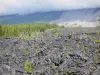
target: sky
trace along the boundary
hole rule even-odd
[[[38,12],[43,12],[54,11],[67,10],[78,9],[89,8],[93,8],[100,7],[100,0],[0,0],[0,15],[7,15],[16,14],[20,14],[20,15],[33,13]]]

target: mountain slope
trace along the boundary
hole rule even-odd
[[[91,9],[82,9],[72,10],[62,11],[58,11],[44,12],[40,12],[32,14],[22,15],[18,15],[16,14],[14,15],[0,16],[0,23],[4,23],[3,24],[7,23],[11,24],[12,23],[24,23],[39,22],[61,22],[74,21],[78,20],[83,21],[87,21],[91,22],[92,20],[92,22],[96,21],[96,17],[100,16],[100,8],[93,8]]]

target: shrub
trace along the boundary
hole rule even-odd
[[[93,59],[96,64],[99,63],[99,56],[95,54],[93,57]]]
[[[28,73],[32,73],[32,69],[35,65],[31,63],[31,62],[27,60],[24,64],[24,70],[28,72]]]
[[[6,37],[13,36],[17,37],[28,38],[32,36],[33,36],[34,33],[39,32],[43,32],[47,29],[57,28],[61,28],[62,27],[55,24],[43,23],[32,23],[30,24],[4,24],[0,25],[0,37]]]
[[[50,69],[55,70],[57,69],[57,66],[51,66],[53,67]]]
[[[24,54],[27,56],[29,56],[29,53],[27,49],[25,48],[24,50]]]

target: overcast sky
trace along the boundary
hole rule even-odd
[[[41,10],[41,12],[50,11],[63,10],[76,9],[89,8],[93,8],[100,7],[100,0],[0,0],[0,15],[16,14],[27,14],[36,12],[40,12]]]

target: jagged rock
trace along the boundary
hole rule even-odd
[[[9,37],[0,39],[0,49],[2,49],[0,53],[0,75],[12,75],[10,74],[17,75],[28,75],[24,68],[25,68],[25,63],[27,60],[31,62],[31,66],[33,67],[28,67],[31,68],[32,72],[33,75],[99,75],[100,73],[100,57],[99,55],[100,43],[93,42],[93,40],[91,40],[90,35],[92,36],[96,36],[97,35],[96,33],[90,34],[85,33],[71,34],[72,33],[68,34],[64,35],[65,34],[59,34],[59,36],[55,37],[53,37],[51,33],[44,32],[43,35],[32,38],[27,40],[15,37]],[[93,56],[96,55],[98,56]],[[33,63],[33,66],[32,65]]]

